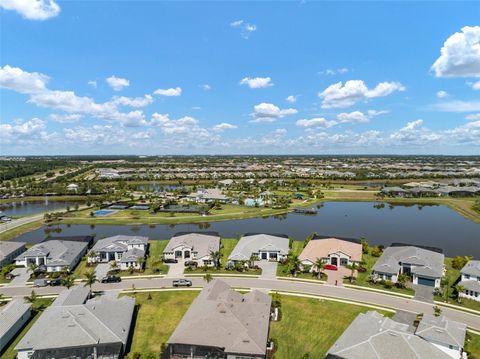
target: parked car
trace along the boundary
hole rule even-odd
[[[192,285],[192,281],[184,279],[179,279],[177,280],[173,280],[173,285],[174,287],[185,286],[190,287]]]
[[[178,260],[174,259],[172,259],[166,258],[168,259],[163,259],[163,262],[166,263],[178,263]]]
[[[338,270],[337,266],[330,264],[326,264],[324,267],[324,269],[328,270],[332,270],[334,271]]]
[[[103,278],[102,277],[101,283],[114,283],[121,282],[121,277],[113,275],[110,275]]]
[[[62,284],[62,280],[60,279],[53,279],[48,281],[48,285],[53,286],[60,286]]]
[[[35,281],[34,279],[33,286],[36,287],[44,287],[48,285],[48,283],[46,279],[36,279]]]
[[[183,264],[186,266],[196,267],[198,266],[198,262],[194,261],[187,261]]]

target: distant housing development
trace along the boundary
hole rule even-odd
[[[214,280],[206,286],[192,304],[168,340],[170,358],[249,358],[253,359],[266,357],[271,308],[271,297],[267,294],[258,290],[243,294],[236,292],[221,280]]]
[[[405,244],[392,244],[392,246],[386,248],[378,260],[373,267],[373,275],[375,279],[384,280],[389,280],[396,284],[399,275],[404,274],[412,276],[413,284],[419,284],[439,288],[441,279],[444,271],[444,256],[441,250],[430,248],[429,249]]]

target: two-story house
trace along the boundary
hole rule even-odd
[[[143,263],[137,259],[145,257],[148,244],[148,237],[138,236],[117,235],[98,240],[92,248],[87,260],[90,263],[107,263],[113,261],[117,262],[121,270],[125,270],[131,267],[137,269],[141,269]]]
[[[480,301],[480,260],[470,260],[461,270],[461,280],[459,283],[464,289],[463,293],[459,293],[460,296],[466,298],[471,299],[476,301]]]

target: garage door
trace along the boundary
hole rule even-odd
[[[435,280],[433,279],[422,277],[418,277],[418,284],[419,284],[427,286],[434,287],[435,285]]]

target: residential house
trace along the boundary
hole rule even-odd
[[[68,289],[63,290],[56,298],[51,305],[54,306],[63,306],[84,304],[90,296],[90,289],[83,285],[76,285]]]
[[[88,263],[107,263],[115,260],[121,270],[126,270],[132,267],[136,269],[142,269],[143,263],[138,259],[145,257],[148,245],[148,237],[138,236],[117,235],[98,240],[92,248],[87,258]]]
[[[329,350],[326,357],[328,359],[357,359],[364,358],[387,359],[403,359],[407,358],[414,359],[451,359],[451,356],[446,353],[420,336],[415,335],[408,324],[399,323],[374,311],[359,314]]]
[[[212,259],[211,254],[212,252],[216,252],[220,250],[220,235],[216,232],[179,232],[172,237],[165,248],[163,254],[164,259],[190,260],[198,262],[201,266],[212,266],[215,264]]]
[[[230,255],[228,259],[232,262],[239,261],[249,261],[253,256],[259,260],[267,260],[278,261],[285,260],[289,252],[289,240],[288,236],[283,234],[247,233],[240,239]]]
[[[7,241],[0,241],[0,267],[9,264],[13,262],[17,256],[18,256],[26,250],[25,243],[21,242]]]
[[[438,288],[440,287],[440,282],[444,272],[444,255],[441,249],[435,248],[418,246],[398,243],[394,243],[390,247],[386,248],[378,260],[373,267],[373,278],[379,280],[389,280],[396,284],[399,274],[405,274],[412,277],[413,284],[418,284]]]
[[[459,294],[462,297],[478,301],[480,301],[480,260],[470,260],[461,270],[461,280],[458,284],[464,287],[464,292]]]
[[[169,358],[216,358],[220,359],[247,358],[251,359],[266,358],[271,310],[271,298],[267,293],[257,290],[244,294],[237,292],[221,280],[215,280],[207,284],[191,305],[171,336],[168,341]]]
[[[52,305],[45,309],[39,318],[15,347],[18,352],[17,359],[38,358],[110,358],[115,359],[123,357],[131,329],[135,303],[135,299],[130,297],[123,297],[119,299],[106,296],[89,300],[83,304],[74,304],[66,303],[59,305]]]
[[[422,338],[430,343],[450,356],[451,358],[458,359],[462,358],[463,349],[466,335],[466,324],[450,320],[443,316],[435,316],[427,314],[424,314],[415,332],[416,335]]]
[[[188,195],[187,198],[196,202],[201,203],[210,203],[215,202],[226,203],[230,202],[230,198],[223,194],[222,190],[215,188],[210,189],[200,189]]]
[[[4,306],[0,308],[0,354],[5,349],[7,345],[21,329],[31,317],[31,305],[24,302],[23,297],[22,299],[16,298],[18,299],[13,299]]]
[[[72,183],[72,184],[67,185],[67,187],[66,187],[68,191],[70,191],[77,192],[79,187],[77,184]]]
[[[33,245],[32,247],[15,258],[16,265],[19,266],[27,267],[31,264],[38,266],[45,266],[48,273],[49,272],[56,272],[63,271],[66,267],[70,272],[79,263],[83,255],[86,253],[88,244],[84,242],[57,240],[47,240],[47,241]]]
[[[303,265],[313,266],[317,259],[321,259],[325,264],[329,264],[337,266],[346,266],[360,263],[362,259],[362,246],[360,240],[348,238],[337,238],[318,236],[314,236],[307,244],[299,256],[299,259]]]

